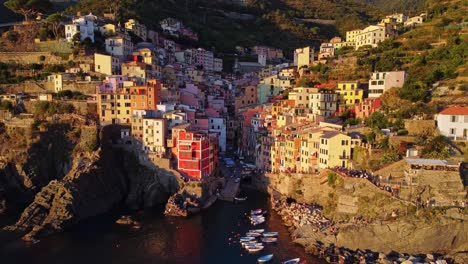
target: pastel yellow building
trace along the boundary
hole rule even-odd
[[[292,135],[288,136],[285,141],[285,150],[286,154],[284,158],[285,162],[285,168],[287,171],[294,172],[298,171],[300,168],[300,164],[299,160],[300,154],[300,147],[301,139],[295,135],[294,134]]]
[[[130,91],[127,87],[123,89],[118,89],[116,93],[108,92],[103,93],[98,91],[97,98],[97,102],[98,112],[99,118],[101,125],[116,124],[130,124],[132,116],[131,109],[131,104]]]
[[[310,47],[303,47],[305,48],[300,48],[295,50],[294,53],[294,64],[297,68],[298,69],[302,68],[304,66],[308,66],[312,64],[314,60],[314,49]]]
[[[318,156],[319,160],[319,167],[320,169],[336,167],[337,166],[349,168],[351,164],[351,137],[345,134],[341,133],[337,131],[328,131],[323,133],[320,137],[319,152]]]
[[[357,104],[363,101],[364,92],[362,89],[358,89],[360,85],[358,81],[353,81],[351,82],[339,82],[337,86],[336,92],[340,95],[339,103],[347,105],[352,105]]]
[[[108,75],[115,75],[119,73],[120,71],[120,62],[119,58],[108,55],[95,53],[94,56],[94,71],[100,73]]]

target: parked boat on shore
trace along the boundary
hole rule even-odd
[[[278,238],[274,237],[265,237],[261,239],[262,242],[267,243],[274,243],[278,241]]]
[[[250,253],[253,253],[258,252],[264,249],[264,246],[246,246],[246,250]]]
[[[249,230],[249,232],[258,233],[262,233],[266,230],[264,229],[252,229],[254,230]]]

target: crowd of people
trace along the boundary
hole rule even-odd
[[[337,232],[336,228],[334,227],[334,223],[322,215],[321,210],[319,207],[294,202],[290,202],[283,200],[272,198],[272,208],[278,212],[282,216],[283,220],[286,225],[294,226],[296,228],[306,225],[310,225],[314,227],[319,231],[323,232],[327,230],[333,233]]]
[[[332,170],[344,177],[349,177],[366,179],[367,180],[382,190],[386,191],[390,193],[394,196],[398,197],[399,193],[399,187],[397,186],[392,187],[388,185],[383,185],[381,184],[382,180],[382,176],[374,176],[373,173],[369,173],[365,171],[357,170],[353,170],[342,167],[336,167],[332,169]]]

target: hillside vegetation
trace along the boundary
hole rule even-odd
[[[232,52],[236,45],[249,46],[260,44],[265,44],[284,49],[288,55],[295,48],[306,45],[313,45],[318,46],[320,42],[325,41],[350,29],[376,21],[383,15],[378,9],[359,0],[334,1],[328,0],[317,0],[312,4],[308,1],[276,0],[272,1],[260,0],[249,1],[247,7],[239,7],[220,3],[221,1],[194,0],[190,1],[181,0],[141,1],[131,1],[127,0],[115,1],[103,0],[105,1],[86,0],[69,9],[70,14],[78,11],[89,12],[100,15],[104,12],[114,12],[120,21],[124,21],[129,18],[137,18],[153,29],[158,29],[160,20],[167,17],[172,17],[180,19],[187,25],[200,34],[200,46],[207,48],[215,47],[217,51]],[[244,19],[233,18],[228,12],[235,12],[251,15]],[[319,21],[311,21],[306,19],[317,19],[336,20],[329,24],[324,24]]]

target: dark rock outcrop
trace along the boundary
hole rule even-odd
[[[89,217],[99,215],[124,204],[133,209],[153,206],[165,203],[168,197],[178,189],[177,180],[169,173],[162,173],[142,165],[133,153],[118,148],[114,148],[112,144],[112,134],[119,128],[107,127],[102,130],[101,148],[95,151],[89,146],[96,146],[92,142],[92,132],[78,141],[71,157],[72,163],[71,169],[61,178],[54,177],[35,195],[34,200],[23,212],[16,224],[5,228],[7,230],[28,232],[23,239],[32,239],[36,236],[59,231]],[[96,130],[94,134],[97,139]]]

